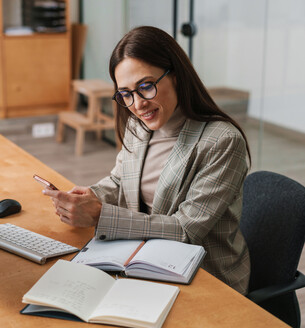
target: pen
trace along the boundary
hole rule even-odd
[[[124,264],[124,266],[127,266],[129,263],[137,253],[143,246],[145,243],[145,241],[142,241],[141,243],[131,255],[126,261]]]

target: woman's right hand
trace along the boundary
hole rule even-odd
[[[67,192],[55,190],[45,189],[43,191],[44,194],[51,197],[56,210],[56,214],[60,217],[61,221],[72,226],[77,227],[87,227],[96,226],[98,222],[102,206],[101,202],[96,196],[90,188],[86,187],[82,187],[76,186],[71,191]]]

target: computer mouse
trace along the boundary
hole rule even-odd
[[[9,215],[11,215],[17,213],[21,211],[21,204],[17,201],[13,199],[4,199],[0,201],[0,218],[3,218]]]

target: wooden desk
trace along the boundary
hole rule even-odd
[[[81,248],[93,235],[93,229],[77,229],[60,222],[54,211],[52,204],[49,198],[43,195],[41,187],[32,177],[34,173],[51,180],[59,189],[68,190],[74,185],[56,172],[0,135],[0,199],[13,198],[19,201],[23,207],[21,212],[5,219],[1,219],[0,223],[9,222]],[[222,327],[241,327],[245,328],[274,327],[279,328],[288,326],[203,270],[201,268],[190,286],[179,285],[181,291],[165,322],[163,327],[185,328],[190,327]],[[94,324],[79,323],[62,320],[22,315],[18,313],[24,306],[21,302],[22,297],[44,273],[54,264],[56,260],[51,260],[44,265],[40,265],[4,251],[0,249],[0,327],[13,328],[54,327],[59,328],[63,327],[80,328],[90,327]],[[69,255],[62,258],[69,260],[74,255]]]

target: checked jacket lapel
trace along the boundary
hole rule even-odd
[[[165,214],[169,213],[173,202],[177,197],[185,176],[187,173],[187,169],[189,162],[193,160],[192,153],[201,136],[206,124],[205,122],[197,122],[187,119],[179,135],[178,139],[169,155],[167,162],[166,162],[159,179],[155,193],[152,210],[152,214]]]
[[[128,147],[131,151],[130,153],[126,151],[124,153],[122,171],[122,178],[121,182],[124,192],[127,208],[137,212],[140,211],[140,187],[141,175],[149,141],[152,133],[147,132],[141,128],[137,132],[140,138],[139,139],[132,137],[132,144],[129,144]]]

